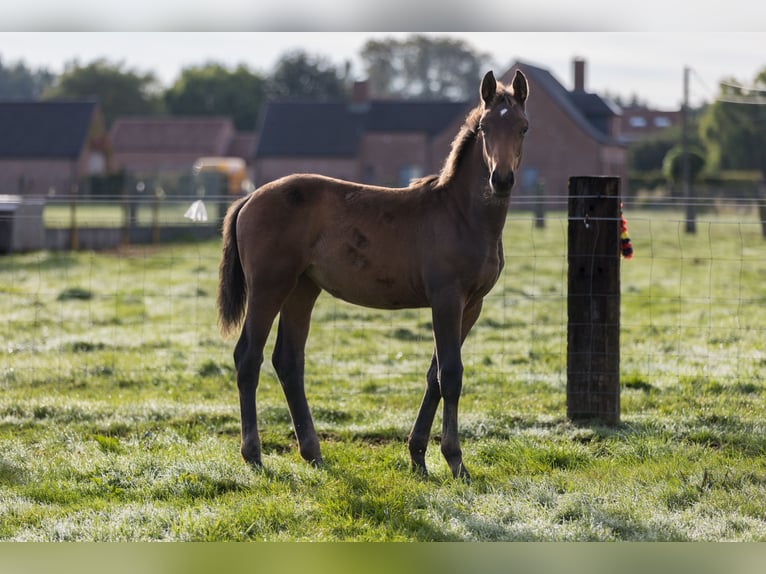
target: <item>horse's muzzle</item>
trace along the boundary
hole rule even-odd
[[[510,170],[504,175],[500,174],[497,170],[493,170],[490,177],[490,186],[494,195],[500,197],[506,197],[510,195],[515,181],[514,171]]]

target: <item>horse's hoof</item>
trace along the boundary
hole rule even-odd
[[[471,484],[471,479],[470,474],[464,465],[461,462],[457,470],[453,470],[453,478],[460,480],[466,484]]]
[[[265,470],[267,468],[259,461],[246,461],[246,463],[251,470],[255,472],[261,472]]]
[[[411,465],[411,469],[413,473],[422,478],[428,478],[428,471],[426,465],[423,463],[417,463],[413,461]]]
[[[263,466],[261,458],[260,453],[256,454],[246,454],[241,452],[242,457],[245,462],[250,466],[254,468],[262,468]]]
[[[309,461],[312,467],[317,468],[321,468],[324,466],[324,462],[322,457],[320,456]]]

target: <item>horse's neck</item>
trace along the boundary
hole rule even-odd
[[[506,219],[509,200],[492,197],[489,185],[489,170],[484,161],[482,151],[479,142],[475,139],[465,151],[466,155],[449,183],[449,193],[467,220],[487,233],[488,237],[500,240]]]

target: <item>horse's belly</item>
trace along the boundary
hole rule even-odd
[[[350,269],[346,267],[328,267],[312,266],[305,272],[317,285],[335,297],[357,305],[376,308],[393,309],[424,307],[429,306],[424,294],[418,293],[404,274],[388,272],[382,269],[375,270],[372,266],[368,265],[365,269]]]

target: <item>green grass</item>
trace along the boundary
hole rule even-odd
[[[555,215],[541,231],[526,216],[512,215],[506,228],[506,268],[464,348],[465,370],[460,425],[465,461],[474,478],[470,486],[453,480],[434,439],[426,457],[432,474],[425,480],[411,473],[405,442],[421,398],[432,345],[428,310],[386,312],[353,307],[322,294],[315,310],[307,352],[307,390],[327,465],[316,470],[299,458],[285,401],[272,367],[265,363],[258,394],[265,469],[253,470],[239,458],[239,409],[231,357],[234,341],[221,341],[214,318],[219,242],[127,249],[117,253],[36,253],[0,258],[0,540],[89,541],[197,540],[547,540],[766,540],[766,422],[763,339],[766,322],[766,246],[754,217],[737,222],[724,217],[700,221],[697,236],[686,236],[678,215],[627,212],[636,257],[622,264],[622,423],[615,427],[571,424],[566,418],[566,220]]]

